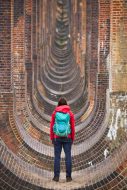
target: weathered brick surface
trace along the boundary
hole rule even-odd
[[[36,57],[37,55],[36,56],[37,52],[37,46],[36,41],[37,43],[36,36],[36,28],[37,30],[36,26],[37,22],[37,17],[36,19],[37,15],[36,13],[37,9],[37,6],[36,1],[38,0],[34,0],[32,3],[32,45],[31,43],[32,47],[32,59]]]
[[[24,0],[15,0],[13,1],[12,2],[13,12],[12,21],[13,25],[12,26],[12,74],[14,90],[15,101],[15,105],[18,111],[20,111],[23,105],[25,93],[24,88],[25,90],[25,70],[24,47],[25,38],[24,29],[25,24],[24,15],[24,8],[25,10]]]
[[[49,124],[47,116],[54,108],[54,103],[57,99],[53,94],[44,88],[42,78],[52,89],[62,90],[63,86],[56,82],[61,82],[61,75],[58,71],[68,70],[63,67],[61,68],[56,64],[64,63],[68,55],[68,51],[61,51],[58,46],[54,45],[54,35],[56,20],[61,13],[61,7],[56,11],[57,2],[53,0],[0,0],[0,103],[0,139],[0,159],[1,161],[0,190],[10,189],[19,189],[26,190],[45,189],[88,190],[116,190],[127,189],[127,183],[126,179],[127,173],[127,141],[127,135],[126,131],[127,119],[127,92],[123,92],[127,90],[127,69],[126,65],[127,55],[126,51],[127,47],[127,0],[85,0],[74,0],[68,1],[68,5],[72,5],[69,10],[71,10],[71,24],[69,29],[76,62],[79,65],[84,63],[85,68],[81,67],[82,74],[85,70],[85,82],[84,95],[73,104],[73,108],[76,113],[82,109],[82,106],[87,106],[81,118],[76,119],[76,137],[73,146],[72,156],[73,168],[73,181],[70,183],[64,183],[65,171],[65,166],[63,154],[61,161],[61,174],[60,183],[54,184],[51,180],[53,176],[53,148],[49,136]],[[73,91],[68,98],[71,100],[80,93],[82,82],[77,90]],[[114,93],[110,95],[107,90],[109,78],[110,80],[110,88]],[[80,79],[77,75],[75,82],[68,86],[70,87],[74,85]],[[81,54],[83,50],[85,55],[84,61],[81,58]],[[50,63],[45,70],[43,68],[46,63]],[[90,106],[86,104],[88,99],[90,102]],[[65,24],[68,19],[65,14]],[[48,102],[44,99],[51,100]],[[70,60],[67,65],[71,62]],[[117,92],[122,91],[122,93]]]
[[[98,64],[98,71],[101,72],[106,72],[107,69],[109,64],[110,48],[110,0],[104,1],[105,0],[100,0],[99,3],[99,18],[98,22],[99,30],[99,45],[98,49],[99,47]]]
[[[5,0],[0,0],[0,90],[3,91],[10,91],[11,89],[11,1]]]
[[[127,55],[126,51],[127,47],[127,5],[126,1],[122,0],[111,1],[111,48],[111,66],[110,70],[111,74],[111,89],[114,91],[126,91],[127,89],[127,79],[126,81],[127,75]]]
[[[96,83],[95,80],[96,82],[98,60],[98,34],[99,36],[98,27],[99,10],[99,6],[98,1],[87,0],[86,3],[87,3],[86,6],[87,7],[86,10],[87,11],[86,16],[86,51],[86,76],[87,74],[86,80],[88,80],[89,93],[91,98],[93,98],[95,94],[94,95]]]
[[[31,32],[32,26],[32,22],[31,24],[32,20],[32,0],[26,0],[25,3],[25,61],[26,63],[30,63],[31,61],[31,46],[32,40],[31,41],[32,30]]]

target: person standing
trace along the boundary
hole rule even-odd
[[[71,177],[72,171],[72,165],[71,148],[74,141],[75,135],[75,122],[74,115],[71,110],[69,105],[67,103],[66,99],[62,97],[63,98],[60,98],[58,102],[58,106],[57,106],[52,114],[50,124],[50,138],[52,141],[53,146],[54,144],[54,174],[53,181],[59,182],[60,172],[60,167],[61,153],[63,147],[65,155],[66,171],[66,181],[68,182],[72,181],[72,175]]]

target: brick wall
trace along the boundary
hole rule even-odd
[[[37,9],[36,5],[36,1],[37,0],[33,1],[32,6],[32,58],[36,57],[37,50],[36,45],[37,47],[36,40],[36,21],[37,23],[36,13]]]
[[[32,44],[32,0],[26,0],[25,3],[25,57],[26,79],[27,83],[26,81],[27,89],[27,95],[28,93],[32,94],[31,90],[32,84],[32,52],[31,48]]]
[[[127,89],[127,52],[126,54],[127,46],[127,2],[123,0],[112,0],[111,5],[111,44],[110,42],[111,48],[111,60],[110,77],[110,81],[112,81],[110,85],[110,90],[115,91],[126,91]]]
[[[99,52],[98,59],[98,71],[101,72],[105,72],[107,70],[109,63],[110,44],[110,0],[100,0],[99,3],[99,21],[98,25],[99,29],[98,27],[99,33],[99,47],[98,47],[99,49],[98,54]]]
[[[16,137],[12,136],[9,120],[9,113],[11,112],[13,119],[13,103],[15,102],[16,107],[19,112],[22,110],[25,104],[25,94],[26,84],[27,84],[27,90],[32,97],[32,89],[33,75],[35,72],[35,79],[34,83],[36,86],[37,70],[39,73],[39,60],[38,54],[39,42],[44,42],[47,38],[47,32],[49,32],[49,27],[52,27],[54,21],[48,22],[52,19],[50,14],[55,15],[53,11],[47,15],[48,8],[52,8],[51,4],[48,6],[49,1],[55,6],[54,0],[4,0],[0,0],[0,92],[0,118],[0,134],[4,132],[4,138],[5,142],[8,142],[8,148],[14,151],[16,141]],[[107,77],[105,80],[105,71],[106,73],[108,68],[110,73],[111,89],[114,91],[127,91],[127,43],[127,0],[80,0],[73,0],[70,2],[74,2],[73,9],[77,11],[78,3],[83,2],[83,11],[86,7],[86,15],[80,12],[80,17],[82,20],[86,18],[86,22],[82,23],[86,26],[86,38],[83,45],[84,49],[86,44],[86,79],[88,86],[89,84],[90,97],[94,98],[95,93],[96,77],[99,71],[98,79],[99,95],[103,98],[97,102],[97,109],[94,116],[95,120],[90,120],[90,122],[86,128],[87,134],[84,130],[80,132],[81,136],[78,143],[85,140],[94,133],[93,128],[99,126],[103,123],[103,119],[102,115],[105,114],[105,100],[103,99],[105,96],[105,90],[107,86]],[[111,183],[107,180],[111,177],[106,177],[107,173],[109,173],[109,168],[112,166],[107,164],[106,173],[104,169],[106,182],[104,187],[100,187],[101,182],[98,182],[101,177],[102,180],[103,176],[101,172],[98,177],[93,168],[92,170],[93,174],[98,178],[93,180],[90,171],[88,177],[91,184],[88,188],[91,189],[98,187],[105,189],[113,188],[114,184],[121,184],[117,180]],[[91,148],[92,152],[84,152],[84,158],[79,153],[78,157],[82,157],[78,164],[77,160],[74,155],[77,165],[76,170],[84,168],[84,163],[90,159],[95,159],[94,152],[98,153],[100,151],[99,156],[103,156],[103,144],[106,140],[105,139],[101,141],[99,150],[98,141],[95,147]],[[35,153],[34,148],[27,151],[27,147],[23,154],[32,160],[25,160],[38,167],[40,167],[37,162],[42,157],[42,164],[47,157]],[[73,25],[75,42],[75,53],[78,48],[77,37],[78,32],[84,33],[84,26],[79,24],[77,28],[77,13],[73,13],[75,25]],[[30,129],[31,131],[31,136],[35,137],[38,131],[39,136],[43,130],[42,124],[45,128],[45,123],[43,123],[43,119],[39,115],[35,115],[35,123],[37,120],[41,124],[41,132],[31,121]],[[44,45],[44,52],[45,56],[40,58],[40,64],[43,65],[43,58],[47,59],[47,50]],[[11,88],[11,73],[12,75],[12,80],[15,91],[15,96],[10,92]],[[11,182],[5,178],[5,184],[4,184],[2,176],[2,189],[7,189],[4,185]],[[34,173],[30,173],[31,180],[34,184],[36,182]],[[48,133],[47,133],[42,140],[47,141]],[[43,182],[43,175],[42,177],[42,185],[45,186],[45,181]],[[47,161],[48,164],[51,159],[51,154]],[[113,160],[117,162],[116,156],[119,157],[118,153]],[[21,169],[19,164],[17,168],[18,172]],[[6,157],[6,162],[8,159],[10,164],[10,158]],[[122,171],[124,171],[126,166],[124,164]],[[111,59],[111,64],[109,64],[109,56]],[[36,152],[40,148],[36,146]],[[44,39],[41,38],[43,33],[44,33]],[[97,158],[98,164],[101,160]],[[33,110],[33,116],[34,118],[34,112],[37,110]],[[24,116],[28,116],[26,111]],[[24,144],[20,147],[24,149]],[[50,163],[48,167],[52,169]],[[5,174],[10,173],[5,170]],[[21,176],[17,171],[17,176]],[[78,49],[79,55],[81,49]],[[28,77],[26,83],[26,74]],[[41,107],[43,105],[39,104],[37,105]],[[41,144],[41,148],[43,149],[43,144]],[[123,149],[120,149],[120,155]],[[24,117],[22,122],[25,121],[25,117]],[[79,6],[79,11],[82,9]],[[40,38],[38,37],[41,32]],[[36,127],[33,131],[32,128]],[[122,161],[120,160],[117,165]],[[126,156],[123,153],[122,156]],[[47,170],[47,164],[45,168]],[[96,184],[92,186],[96,181]],[[34,140],[32,146],[34,145]],[[45,171],[44,174],[46,176]]]
[[[25,68],[24,49],[24,41],[25,43],[24,36],[24,28],[25,24],[24,15],[24,0],[12,0],[12,7],[13,11],[12,22],[12,68],[13,80],[13,84],[15,91],[15,103],[17,110],[17,111],[21,110],[24,102],[25,91]]]
[[[8,119],[8,115],[10,110],[11,112],[13,108],[13,102],[12,93],[8,93],[4,92],[6,93],[0,93],[0,125],[1,127],[0,128],[2,128],[6,126],[6,122]]]
[[[12,108],[12,93],[10,92],[11,90],[11,1],[5,0],[0,0],[0,126],[1,130],[3,129],[6,127],[6,122],[7,124],[9,110],[13,109]],[[0,135],[1,133],[1,131],[0,130]]]
[[[0,90],[6,92],[11,90],[11,1],[5,0],[0,0]]]
[[[32,0],[26,0],[25,3],[25,62],[30,63],[31,61],[31,24],[32,8]]]
[[[38,55],[39,45],[39,18],[40,20],[39,16],[39,12],[40,8],[39,10],[40,6],[40,0],[37,0],[36,3],[36,45],[37,53]]]
[[[96,77],[98,68],[97,69],[98,65],[98,18],[99,12],[98,2],[97,0],[93,1],[91,0],[87,0],[86,3],[86,38],[86,74],[87,72],[86,80],[88,80],[88,84],[89,88],[90,98],[93,98],[95,94]]]
[[[76,59],[76,63],[79,64],[81,72],[81,75],[84,76],[85,74],[85,63],[86,45],[86,1],[80,0],[81,1],[73,0],[70,3],[71,8],[70,9],[71,13],[70,20],[70,32],[71,42],[73,47],[74,55]]]

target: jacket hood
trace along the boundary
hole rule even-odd
[[[57,106],[55,110],[57,112],[61,112],[66,113],[70,111],[70,106],[66,105],[60,105],[62,106]]]

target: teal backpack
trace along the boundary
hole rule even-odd
[[[55,117],[55,123],[53,127],[53,130],[56,135],[62,137],[67,137],[69,133],[70,134],[71,133],[70,124],[70,114],[68,113],[56,112]]]

